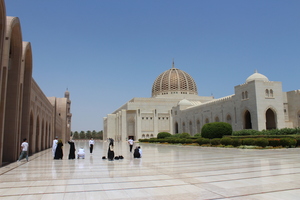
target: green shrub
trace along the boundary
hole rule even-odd
[[[290,138],[283,138],[279,141],[281,142],[281,146],[286,147],[295,147],[296,143],[297,143],[296,139]]]
[[[194,143],[194,140],[192,139],[185,139],[185,143],[188,144]]]
[[[260,135],[260,131],[255,130],[251,129],[243,129],[245,130],[235,131],[231,134],[234,136],[239,136],[254,135]]]
[[[269,140],[268,138],[269,144],[269,146],[276,147],[281,146],[281,143],[279,138],[270,138]]]
[[[285,128],[278,130],[279,134],[277,135],[288,135],[299,134],[300,133],[299,129],[300,130],[299,128]]]
[[[180,138],[181,134],[178,133],[173,135],[170,137],[176,138]]]
[[[220,145],[220,140],[222,139],[218,138],[215,138],[210,140],[211,145]]]
[[[201,133],[198,133],[193,136],[195,137],[201,137]]]
[[[232,139],[228,137],[225,137],[221,139],[220,142],[221,144],[226,146],[231,145],[232,145]]]
[[[181,133],[180,138],[190,138],[190,134],[188,133]]]
[[[264,138],[259,138],[257,139],[256,140],[256,145],[261,147],[265,147],[268,146],[269,142],[268,139]]]
[[[242,142],[243,145],[248,145],[252,146],[255,145],[255,140],[251,138],[245,138],[247,139],[243,139]]]
[[[149,139],[139,139],[139,142],[149,142]]]
[[[195,141],[200,145],[207,144],[210,144],[210,140],[206,138],[199,138]]]
[[[296,138],[297,142],[296,146],[300,146],[300,138]]]
[[[161,132],[159,133],[158,133],[157,137],[158,139],[162,138],[171,137],[172,135],[170,133],[166,132]]]
[[[208,123],[203,126],[201,131],[202,137],[211,139],[216,138],[221,138],[225,135],[231,135],[232,133],[232,128],[230,124],[223,122],[215,122],[211,123]]]
[[[232,145],[235,147],[237,147],[241,145],[242,144],[242,140],[240,139],[232,139]]]
[[[149,141],[150,143],[154,143],[158,141],[158,139],[156,138],[153,138],[149,139]]]

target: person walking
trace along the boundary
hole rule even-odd
[[[132,150],[134,142],[131,137],[130,139],[129,137],[128,144],[129,142],[130,152],[132,152]]]
[[[27,139],[25,138],[24,137],[23,142],[21,145],[22,151],[18,160],[19,161],[25,157],[26,157],[27,163],[28,161],[28,146],[29,146],[27,142]]]
[[[94,138],[90,138],[89,142],[90,152],[92,155],[93,151],[93,147],[95,143],[93,139]]]
[[[58,137],[57,135],[53,141],[52,148],[53,159],[55,156],[55,154],[57,146],[58,141]]]

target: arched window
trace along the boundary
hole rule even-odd
[[[216,117],[215,118],[215,122],[219,122],[220,121],[218,116]]]
[[[267,88],[265,91],[265,96],[268,97],[269,97],[269,90]]]
[[[189,134],[192,135],[193,135],[193,131],[192,122],[191,120],[189,123]]]
[[[200,133],[201,132],[200,125],[200,120],[198,118],[197,123],[197,133]]]
[[[248,99],[248,92],[246,90],[245,94],[245,98]]]
[[[270,89],[270,97],[273,97],[273,91],[274,90]]]
[[[226,122],[232,125],[232,120],[230,115],[227,115],[226,120]]]
[[[209,119],[207,118],[206,117],[205,123],[209,123]]]

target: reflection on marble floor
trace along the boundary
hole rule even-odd
[[[89,154],[88,141],[76,141],[76,148],[84,147],[86,152],[86,159],[68,160],[69,145],[64,143],[64,160],[53,160],[51,149],[46,150],[29,157],[29,162],[23,161],[14,163],[0,168],[0,199],[26,199],[30,200],[39,199],[53,199],[57,200],[62,199],[82,200],[97,199],[152,199],[167,200],[216,199],[228,199],[237,200],[241,199],[274,200],[300,199],[300,166],[299,149],[255,150],[219,148],[212,148],[193,146],[147,144],[138,144],[143,150],[143,157],[139,159],[134,159],[126,142],[115,143],[115,154],[124,156],[123,160],[108,161],[102,160],[102,156],[107,156],[107,142],[96,141],[93,154]]]

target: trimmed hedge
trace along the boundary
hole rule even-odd
[[[282,147],[295,147],[297,143],[297,140],[296,139],[288,138],[282,138],[280,141]]]
[[[220,141],[221,144],[226,146],[231,145],[233,145],[233,140],[231,138],[227,137],[223,137]]]
[[[158,139],[163,138],[171,137],[173,135],[167,132],[161,132],[159,133],[158,133],[157,137]]]
[[[258,138],[257,140],[256,138],[255,144],[258,146],[265,148],[267,145],[268,147],[269,142],[268,139],[264,138]]]
[[[279,129],[265,130],[259,131],[250,129],[246,129],[238,131],[235,131],[231,134],[234,136],[238,136],[255,135],[262,135],[266,136],[267,135],[271,136],[278,135],[300,135],[300,129],[299,127],[297,128],[285,128]]]
[[[255,139],[251,138],[247,138],[242,140],[242,144],[245,145],[254,146],[255,144]]]
[[[204,144],[210,144],[210,140],[206,138],[198,138],[196,141],[200,146]]]
[[[216,145],[214,146],[219,145],[222,143],[220,143],[221,139],[219,138],[215,138],[210,140],[211,145]]]
[[[264,148],[268,146],[275,147],[285,147],[289,148],[296,147],[299,143],[300,145],[300,138],[296,138],[288,137],[288,136],[284,138],[278,137],[280,138],[264,138],[260,137],[254,138],[245,138],[243,139],[227,137],[210,139],[201,137],[196,139],[194,138],[185,138],[175,137],[159,138],[143,139],[139,139],[140,142],[161,143],[180,144],[184,144],[197,143],[201,146],[202,145],[210,145],[217,146],[221,144],[221,145],[228,146],[232,145],[234,147],[238,147],[242,145],[249,146],[257,146],[262,147]]]
[[[223,122],[212,122],[214,123],[210,123],[204,124],[204,125],[201,130],[201,133],[202,137],[211,139],[216,138],[221,138],[225,135],[232,135],[232,128],[230,124]]]
[[[190,138],[191,135],[188,133],[181,133],[180,138]]]
[[[236,147],[241,146],[242,142],[242,140],[238,139],[232,139],[232,146]]]

